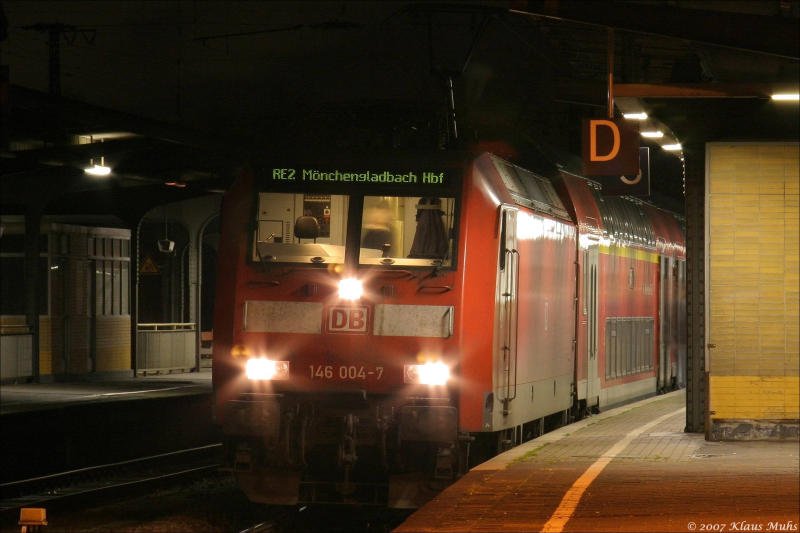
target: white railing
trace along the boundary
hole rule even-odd
[[[139,323],[137,327],[136,362],[136,375],[145,375],[149,373],[166,373],[174,371],[188,372],[195,369],[197,365],[197,335],[195,323]]]

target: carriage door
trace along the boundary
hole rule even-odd
[[[587,323],[587,389],[586,393],[587,407],[597,406],[599,402],[598,346],[598,268],[598,245],[591,245],[584,253],[584,280]]]
[[[672,275],[672,261],[670,257],[660,256],[660,290],[659,299],[660,303],[659,314],[660,324],[659,339],[659,351],[657,375],[657,386],[659,391],[663,391],[669,388],[673,374],[671,360],[671,343],[673,336],[672,328],[673,322],[673,311],[674,291]]]
[[[509,403],[516,397],[517,390],[517,321],[519,254],[517,248],[516,228],[517,224],[517,210],[512,208],[503,208],[501,215],[501,224],[497,304],[499,321],[497,329],[498,333],[498,349],[501,365],[499,398],[503,405],[503,416],[509,415]]]

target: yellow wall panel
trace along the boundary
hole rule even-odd
[[[98,358],[96,363],[97,371],[102,372],[125,371],[131,369],[131,346],[130,342],[131,330],[131,321],[129,315],[112,315],[97,317],[96,332],[96,340],[98,348]]]
[[[797,393],[800,381],[797,376],[766,378],[759,376],[712,376],[710,378],[710,394],[712,417],[719,419],[800,419],[800,397]]]
[[[710,378],[710,418],[715,419],[799,419],[800,385],[798,381],[800,356],[800,210],[800,143],[710,143],[707,147],[706,249],[707,265],[707,336],[711,346],[708,355]]]

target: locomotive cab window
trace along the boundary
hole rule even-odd
[[[454,224],[454,198],[440,197],[365,196],[363,204],[359,260],[362,265],[429,266],[433,265],[448,266],[452,265],[452,239]]]
[[[287,263],[344,263],[345,236],[348,198],[342,195],[262,192],[258,196],[257,216],[253,254],[253,261]]]

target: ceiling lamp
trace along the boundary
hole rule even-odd
[[[628,120],[646,120],[648,117],[647,113],[643,112],[633,112],[631,113],[623,113],[623,118],[627,119]]]
[[[800,93],[778,93],[770,95],[773,101],[793,101],[795,102],[800,101]]]
[[[661,146],[663,150],[668,151],[679,151],[683,150],[681,144],[676,142],[677,143],[671,144],[665,144]]]
[[[110,175],[111,171],[111,167],[105,166],[104,156],[100,156],[100,164],[95,163],[94,157],[90,161],[90,166],[83,169],[86,174],[94,176],[102,177]]]
[[[640,132],[640,136],[647,138],[661,138],[665,135],[664,134],[661,130],[650,130],[648,131],[644,131]]]

